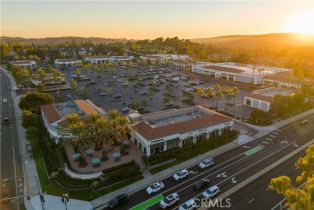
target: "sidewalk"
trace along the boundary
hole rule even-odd
[[[64,203],[63,204],[61,198],[56,196],[48,195],[45,194],[44,197],[45,201],[44,208],[46,210],[59,210],[66,209],[66,207]],[[89,202],[78,200],[73,199],[69,198],[71,199],[67,202],[67,209],[70,210],[91,210],[92,208]],[[34,206],[34,210],[41,210],[43,209],[41,204],[39,195],[35,195],[37,196],[33,196],[30,201],[31,205]]]
[[[14,90],[17,88],[15,81],[11,74],[1,67],[10,80],[12,93],[11,93],[14,103],[15,116],[17,123],[17,127],[20,145],[21,161],[22,161],[24,178],[24,205],[27,210],[42,210],[41,201],[40,203],[39,194],[43,194],[40,182],[38,176],[36,165],[34,159],[29,156],[26,151],[25,144],[29,143],[26,138],[25,129],[23,128],[21,123],[22,115],[21,111],[18,106],[20,100],[20,96],[17,96]],[[53,196],[45,194],[45,210],[65,209],[65,205],[61,203],[61,197]],[[68,207],[69,210],[87,210],[92,209],[90,203],[85,201],[70,199]],[[31,197],[28,201],[27,197]]]
[[[208,157],[214,157],[230,150],[241,145],[257,139],[266,135],[278,129],[288,125],[294,122],[302,119],[310,115],[314,114],[314,108],[305,112],[279,122],[275,123],[270,126],[264,127],[247,124],[246,125],[259,131],[258,133],[252,136],[244,135],[240,135],[237,140],[210,151],[201,155],[160,172],[146,178],[137,182],[122,188],[103,196],[98,198],[91,201],[92,206],[96,209],[101,209],[97,207],[105,207],[110,200],[116,196],[122,193],[127,193],[129,194],[144,188],[148,186],[152,183],[165,178],[171,176],[176,172],[184,168],[187,168],[195,164]]]
[[[37,185],[37,182],[36,177],[38,177],[36,166],[36,165],[33,159],[29,157],[30,156],[26,153],[26,149],[25,146],[28,142],[26,138],[25,131],[21,124],[22,115],[21,111],[18,106],[19,101],[20,97],[16,95],[15,91],[14,91],[17,87],[17,86],[14,79],[13,79],[12,75],[3,68],[2,69],[3,71],[9,79],[11,84],[11,95],[12,95],[16,121],[20,146],[20,150],[21,160],[23,168],[24,182],[24,204],[27,210],[32,210],[34,209],[31,205],[27,197],[32,195],[39,194],[40,191],[41,193],[41,187],[39,182],[39,180]]]

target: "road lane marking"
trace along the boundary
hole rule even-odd
[[[247,203],[249,204],[253,202],[254,201],[256,200],[254,198],[252,199]]]
[[[249,150],[247,150],[247,151],[242,154],[245,154],[246,156],[250,156],[265,148],[265,146],[261,145],[257,145],[257,146]]]
[[[131,208],[130,210],[143,210],[148,208],[158,203],[165,198],[164,197],[162,194],[158,194],[160,195],[156,195],[156,196],[149,199]]]
[[[263,161],[273,155],[292,145],[292,143],[291,143],[287,145],[286,145],[283,147],[274,152],[269,155],[250,165],[243,169],[232,175],[230,176],[235,176],[251,167],[260,162]],[[191,198],[188,199],[194,199],[200,196],[203,192],[200,193]],[[215,185],[219,185],[226,181],[230,179],[230,177],[222,181]],[[172,208],[174,209],[178,208],[178,206],[174,207],[176,208]],[[188,188],[186,187],[181,190]],[[208,177],[211,175],[207,176]]]
[[[237,182],[236,177],[233,177],[231,180],[233,184],[236,184]]]

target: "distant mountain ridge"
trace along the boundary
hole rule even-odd
[[[103,38],[99,37],[71,37],[73,36],[65,37],[57,37],[37,38],[30,38],[16,37],[0,36],[0,41],[7,42],[5,43],[18,42],[22,42],[26,44],[39,44],[37,45],[46,44],[59,44],[67,42],[92,42],[97,44],[98,43],[105,43],[124,42],[130,41],[132,40],[122,39]]]
[[[191,39],[191,41],[203,44],[209,44],[220,47],[233,48],[244,48],[248,49],[252,48],[256,49],[267,48],[272,48],[274,47],[279,48],[284,47],[307,46],[314,46],[314,35],[310,35],[306,36],[293,33],[279,33],[275,34],[271,34],[251,35],[236,35],[222,36],[210,38],[205,38]]]

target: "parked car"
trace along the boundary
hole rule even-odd
[[[10,119],[6,117],[7,118],[3,118],[4,125],[5,124],[10,124]]]
[[[159,191],[164,188],[164,184],[161,182],[157,182],[155,183],[146,189],[147,194],[149,194],[149,195],[153,193],[155,193]]]
[[[209,188],[205,191],[202,193],[202,196],[207,199],[211,198],[217,195],[220,191],[217,185],[215,185]]]
[[[113,97],[115,98],[121,98],[123,96],[120,94],[118,94]]]
[[[161,201],[160,200],[159,206],[163,209],[167,208],[168,207],[169,207],[174,204],[178,201],[179,201],[179,197],[177,193],[171,193],[173,194],[169,195],[166,197]]]
[[[129,196],[126,194],[121,194],[117,196],[111,200],[110,200],[108,204],[109,208],[114,208],[118,206],[128,202],[129,200]]]
[[[180,171],[173,175],[173,179],[176,181],[178,181],[188,176],[189,174],[188,170],[184,169]]]
[[[210,158],[205,159],[203,160],[199,163],[199,167],[202,169],[207,168],[214,164],[214,159],[210,157]]]
[[[193,189],[198,190],[199,190],[209,185],[210,181],[207,179],[202,179],[200,180],[193,185]]]
[[[103,96],[107,96],[109,94],[105,92],[103,92],[98,95]]]
[[[196,208],[196,203],[194,199],[191,199],[182,204],[179,208],[179,210],[192,210]]]
[[[7,103],[8,99],[7,101],[7,98],[3,98],[2,101],[3,103]]]

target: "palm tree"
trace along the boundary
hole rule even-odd
[[[42,85],[45,77],[45,72],[43,68],[39,68],[37,71],[38,77],[41,83]]]
[[[205,89],[203,88],[197,88],[196,93],[197,91],[197,95],[198,93],[202,98],[202,95],[206,94],[205,93]],[[204,101],[205,103],[205,99],[203,99],[203,104],[205,104]]]
[[[214,86],[214,95],[216,99],[216,109],[218,112],[218,107],[220,98],[223,97],[223,91],[221,85],[218,83],[217,82]]]
[[[233,94],[233,88],[232,88],[228,86],[227,85],[224,89],[225,94],[226,92],[227,100],[226,99],[224,108],[226,111],[226,104],[229,102],[230,98]]]
[[[233,97],[234,99],[233,107],[234,117],[235,115],[235,109],[236,101],[236,97],[239,93],[239,90],[236,86],[232,88]]]
[[[130,134],[131,130],[129,125],[130,125],[129,121],[127,116],[120,116],[118,120],[118,126],[117,131],[118,135],[118,139],[117,139],[120,144],[122,141],[127,139]]]

